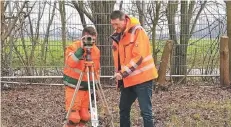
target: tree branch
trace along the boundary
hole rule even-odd
[[[80,12],[84,13],[94,24],[95,22],[95,21],[92,15],[91,14],[87,12],[83,4],[79,4],[75,1],[71,1],[73,2],[71,3],[75,5],[73,6],[77,6]]]

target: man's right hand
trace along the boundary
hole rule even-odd
[[[83,58],[84,50],[84,49],[80,47],[81,48],[78,48],[74,54],[75,54],[75,55],[78,59],[82,59]]]

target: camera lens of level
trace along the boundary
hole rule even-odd
[[[91,37],[87,37],[87,41],[91,41],[93,39]]]

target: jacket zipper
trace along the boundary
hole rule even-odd
[[[122,46],[124,47],[124,58],[126,58],[126,49],[125,51],[126,46]]]

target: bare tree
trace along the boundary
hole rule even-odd
[[[114,5],[116,1],[90,1],[86,2],[76,1],[72,1],[72,3],[78,12],[80,12],[84,14],[87,18],[91,20],[91,21],[95,26],[97,30],[98,34],[98,39],[97,43],[99,48],[100,48],[101,54],[101,66],[104,67],[105,67],[101,72],[102,75],[109,75],[113,74],[110,72],[115,69],[112,69],[108,68],[109,65],[112,65],[111,54],[111,49],[110,44],[111,46],[111,41],[109,38],[110,34],[113,32],[111,26],[109,25],[110,19],[109,14],[113,11]],[[109,46],[107,47],[105,49],[105,46]]]
[[[139,18],[139,19],[141,26],[144,26],[145,19],[143,18],[145,18],[144,13],[145,9],[146,11],[145,6],[145,1],[136,1],[136,5],[138,10]]]
[[[153,0],[150,4],[151,7],[152,5],[152,9],[151,12],[153,13],[148,13],[150,16],[151,17],[153,16],[153,18],[151,18],[152,25],[151,32],[152,30],[152,47],[153,51],[152,51],[155,63],[156,61],[157,63],[157,55],[158,51],[156,49],[156,29],[158,22],[160,18],[160,14],[161,2],[159,1],[154,1],[153,3]]]
[[[50,28],[52,24],[55,14],[55,11],[57,2],[54,2],[53,8],[51,14],[50,11],[51,9],[49,8],[48,24],[46,30],[44,40],[41,46],[41,56],[42,62],[40,62],[44,65],[46,65],[48,46],[48,41],[50,40],[48,40],[50,33]],[[41,76],[42,70],[41,68],[40,74]],[[51,7],[50,5],[49,7]]]
[[[73,1],[72,2],[75,8],[78,12],[82,23],[83,28],[87,27],[86,26],[86,20],[84,16],[84,11],[83,13],[79,7],[83,7],[83,1],[77,1],[79,2]]]
[[[59,10],[61,18],[61,26],[62,36],[62,40],[64,55],[65,53],[66,41],[66,14],[65,5],[65,1],[59,1]],[[65,55],[64,56],[64,61],[65,59]]]
[[[25,21],[25,20],[29,15],[31,11],[31,7],[29,10],[28,7],[28,2],[8,1],[6,1],[1,3],[1,6],[3,6],[3,8],[1,8],[1,18],[2,16],[1,25],[1,51],[2,67],[2,71],[7,72],[3,74],[9,75],[7,74],[11,73],[9,74],[12,75],[12,70],[11,66],[13,59],[13,54],[12,56],[13,50],[14,46],[15,47],[14,43],[18,41],[15,41],[15,36],[17,32],[21,29]],[[8,14],[4,13],[6,12],[6,9],[8,9]]]
[[[172,74],[181,75],[185,75],[187,72],[186,60],[187,56],[187,49],[189,40],[191,37],[195,27],[197,21],[199,17],[207,2],[208,1],[203,1],[203,3],[201,3],[199,8],[196,12],[195,8],[195,5],[196,1],[181,1],[180,4],[180,39],[178,44],[177,39],[177,37],[174,18],[176,15],[178,7],[177,5],[178,3],[174,1],[170,1],[168,2],[167,15],[168,23],[170,23],[169,25],[169,29],[170,39],[173,40],[174,40],[175,46],[174,55],[175,57],[172,62],[172,68],[171,72]],[[176,81],[178,81],[181,79],[178,77],[173,79]],[[193,13],[194,14],[196,13],[196,17],[194,18],[192,18]],[[184,82],[187,80],[180,80]]]
[[[157,54],[159,50],[157,50],[156,43],[156,29],[158,22],[162,15],[160,14],[161,12],[161,4],[164,2],[158,1],[151,1],[147,3],[144,2],[146,1],[139,2],[141,1],[136,1],[135,5],[136,5],[138,11],[139,19],[140,22],[142,26],[148,26],[148,30],[149,28],[151,31],[151,36],[152,48],[152,52],[154,59],[154,61],[157,61]],[[135,12],[137,11],[132,11]]]

